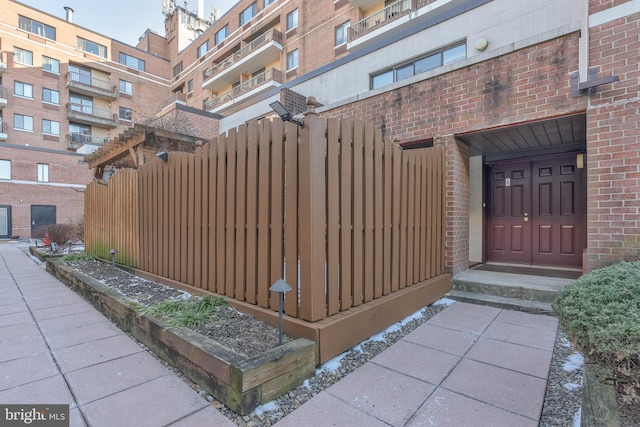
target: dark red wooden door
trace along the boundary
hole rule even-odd
[[[521,163],[506,163],[494,165],[489,168],[488,227],[488,243],[487,260],[496,262],[531,263],[531,223],[530,219],[531,207],[531,166],[529,161]]]
[[[516,162],[495,164],[488,168],[487,227],[487,261],[570,267],[582,267],[582,253],[585,246],[585,201],[583,169],[578,169],[576,165],[576,154],[570,154],[537,159],[527,162]]]

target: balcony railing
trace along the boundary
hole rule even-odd
[[[412,0],[400,0],[368,16],[349,27],[349,42],[374,29],[396,19],[412,11]]]
[[[109,81],[93,77],[87,77],[76,72],[68,72],[68,85],[73,88],[82,93],[100,96],[109,99],[116,99],[116,86]]]
[[[75,150],[86,144],[97,145],[104,145],[109,139],[105,137],[100,137],[78,133],[71,133],[67,135],[67,148]]]
[[[232,66],[237,62],[253,53],[268,43],[275,42],[282,45],[282,32],[272,28],[255,39],[245,46],[238,50],[221,62],[203,71],[203,78],[206,79],[211,77]]]
[[[74,103],[67,103],[67,117],[84,123],[96,124],[111,127],[116,127],[116,115],[109,110],[97,108],[93,106]]]
[[[184,104],[186,104],[186,102],[187,98],[185,93],[181,92],[176,92],[175,94],[165,100],[164,103],[165,106],[169,106],[175,102],[180,102]]]
[[[210,110],[228,102],[234,102],[239,97],[254,90],[255,89],[269,82],[282,83],[282,75],[281,71],[274,68],[271,68],[247,81],[220,95],[206,102],[205,109]]]

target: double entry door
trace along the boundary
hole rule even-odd
[[[582,251],[586,246],[584,169],[578,167],[575,154],[496,163],[486,166],[486,219],[486,261],[538,265],[569,267],[582,267]]]

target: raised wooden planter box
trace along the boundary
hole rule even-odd
[[[46,262],[49,258],[61,257],[64,255],[53,253],[51,253],[49,249],[45,249],[45,251],[41,251],[37,249],[39,248],[34,246],[29,246],[29,251],[31,255],[37,258],[42,262]]]
[[[136,302],[112,289],[73,269],[56,259],[47,259],[47,268],[49,272],[87,300],[124,331],[128,332],[162,358],[234,411],[242,415],[249,414],[258,406],[274,399],[299,385],[315,371],[315,342],[303,338],[295,340],[252,358],[245,357],[217,343],[213,340],[186,328],[167,328],[158,320],[150,316],[141,316],[135,311]]]

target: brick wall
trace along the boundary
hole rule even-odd
[[[640,47],[640,13],[616,20],[591,29],[589,67],[599,67],[600,76],[617,75],[621,81],[599,87],[596,94],[590,95],[590,104],[587,110],[587,129],[588,149],[587,153],[588,189],[587,203],[588,209],[588,234],[587,265],[589,270],[605,266],[621,260],[637,260],[640,256],[640,199],[640,128],[638,120],[640,116],[640,100],[639,96],[640,78],[637,60]],[[592,12],[621,3],[617,1],[591,1]]]

